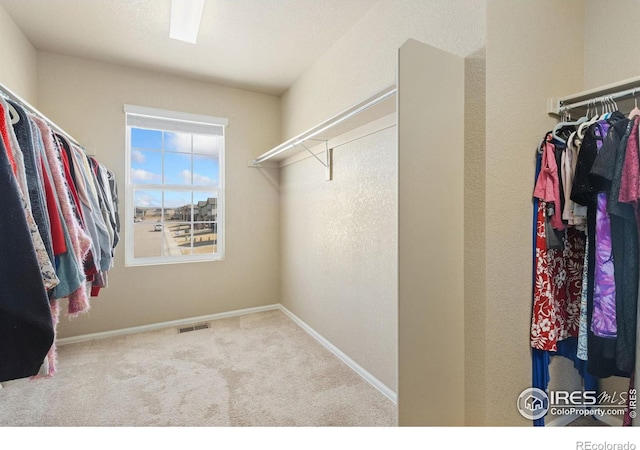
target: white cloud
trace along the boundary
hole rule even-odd
[[[141,151],[137,150],[133,150],[131,154],[132,158],[132,161],[137,163],[141,163],[141,164],[145,162],[145,157],[143,153]]]
[[[193,153],[205,154],[214,156],[218,155],[222,140],[222,136],[204,135],[193,135],[193,143],[192,140],[192,135],[179,133],[167,133],[166,135],[172,151],[190,153],[192,145],[193,144]]]
[[[161,178],[159,174],[155,174],[151,172],[146,171],[142,169],[131,169],[131,180],[134,182],[138,182],[159,181]]]
[[[147,194],[138,194],[134,200],[136,207],[157,207],[161,206],[159,200]]]
[[[168,147],[172,149],[172,151],[185,152],[191,152],[191,134],[173,133],[168,134],[164,134],[167,136],[169,143]]]
[[[209,185],[213,184],[213,180],[211,178],[201,174],[193,173],[193,185]],[[180,174],[182,178],[183,184],[191,184],[191,177],[192,173],[188,170],[183,170]]]

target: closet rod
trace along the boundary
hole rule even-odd
[[[640,93],[640,76],[627,79],[614,83],[602,86],[565,97],[549,99],[548,110],[549,114],[559,115],[563,112],[569,110],[588,106],[589,103],[606,101],[607,97],[616,100],[634,96]]]
[[[250,163],[254,167],[278,155],[283,152],[299,145],[305,141],[311,140],[320,134],[363,112],[367,109],[387,99],[395,94],[397,90],[396,86],[385,90],[374,97],[339,114],[302,134],[295,137],[283,143],[269,151],[261,155]]]
[[[561,112],[573,109],[584,107],[594,103],[602,103],[609,99],[616,100],[621,99],[627,97],[634,97],[638,94],[640,94],[640,88],[633,88],[598,97],[590,98],[592,99],[584,100],[579,102],[566,104],[562,102],[560,103],[559,110]]]
[[[18,103],[23,107],[47,122],[49,126],[59,133],[63,135],[75,144],[82,148],[78,141],[66,132],[52,121],[46,116],[33,106],[25,100],[23,99],[0,82],[0,93],[6,98],[14,101]]]

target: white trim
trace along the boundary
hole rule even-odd
[[[217,125],[228,126],[228,119],[220,117],[198,114],[175,111],[134,105],[124,104],[124,112],[127,114],[175,120],[179,121]]]
[[[381,382],[344,353],[316,331],[281,304],[277,304],[278,308],[293,321],[328,350],[341,360],[365,380],[378,390],[390,400],[397,405],[397,394],[391,389]]]
[[[225,186],[226,172],[225,163],[226,141],[226,129],[227,119],[223,118],[165,110],[125,104],[125,162],[125,244],[125,267],[130,267],[198,262],[223,261],[224,257],[226,223],[225,218]],[[134,231],[135,205],[134,197],[136,190],[152,190],[161,191],[163,198],[166,191],[216,192],[217,202],[217,233],[216,252],[207,254],[179,255],[161,255],[150,257],[135,257],[134,253],[135,237]],[[131,115],[138,118],[150,117],[151,121],[158,119],[158,130],[171,131],[176,131],[175,124],[186,125],[185,132],[192,134],[204,133],[222,137],[220,150],[218,155],[219,179],[216,186],[186,184],[182,185],[165,184],[164,175],[161,184],[132,184],[131,173],[132,164],[131,129],[139,127],[130,121]],[[214,126],[221,129],[220,134],[215,133],[211,134],[204,130],[187,129],[189,125],[207,128]],[[162,169],[164,174],[164,142],[163,144]],[[166,232],[163,228],[163,239],[167,239]],[[183,153],[193,155],[201,155],[194,152],[192,147],[192,153]],[[191,172],[195,171],[191,162]],[[193,224],[193,218],[189,222]]]
[[[146,325],[109,331],[58,339],[56,342],[58,346],[114,337],[140,333],[187,325],[249,314],[280,309],[278,304],[249,308],[214,314],[177,320]]]

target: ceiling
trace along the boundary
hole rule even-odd
[[[165,72],[275,95],[281,95],[317,60],[354,25],[378,0],[206,0],[196,46],[169,38],[169,21],[171,0],[0,0],[0,4],[12,18],[37,50]]]

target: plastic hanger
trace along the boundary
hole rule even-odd
[[[637,98],[635,97],[636,93],[636,89],[634,88],[632,95],[634,98],[634,107],[630,113],[628,117],[630,119],[634,118],[636,116],[640,115],[640,108],[638,108]]]
[[[606,97],[602,97],[600,100],[603,107],[603,112],[600,116],[598,120],[600,121],[608,119],[608,118],[610,114],[610,107],[609,98],[608,96]]]
[[[561,136],[559,134],[560,130],[570,127],[574,128],[588,120],[588,116],[586,115],[581,117],[575,121],[571,121],[569,115],[567,114],[563,121],[559,122],[552,130],[552,135],[554,139],[562,143],[566,144],[567,141]]]
[[[599,116],[597,111],[597,107],[596,100],[592,100],[592,102],[594,109],[594,113],[593,117],[579,125],[577,132],[578,138],[583,139],[587,128],[598,121],[599,120]]]
[[[607,119],[611,118],[612,115],[617,111],[618,111],[618,106],[614,99],[614,98],[611,94],[608,98],[610,109],[608,114],[606,118]]]

